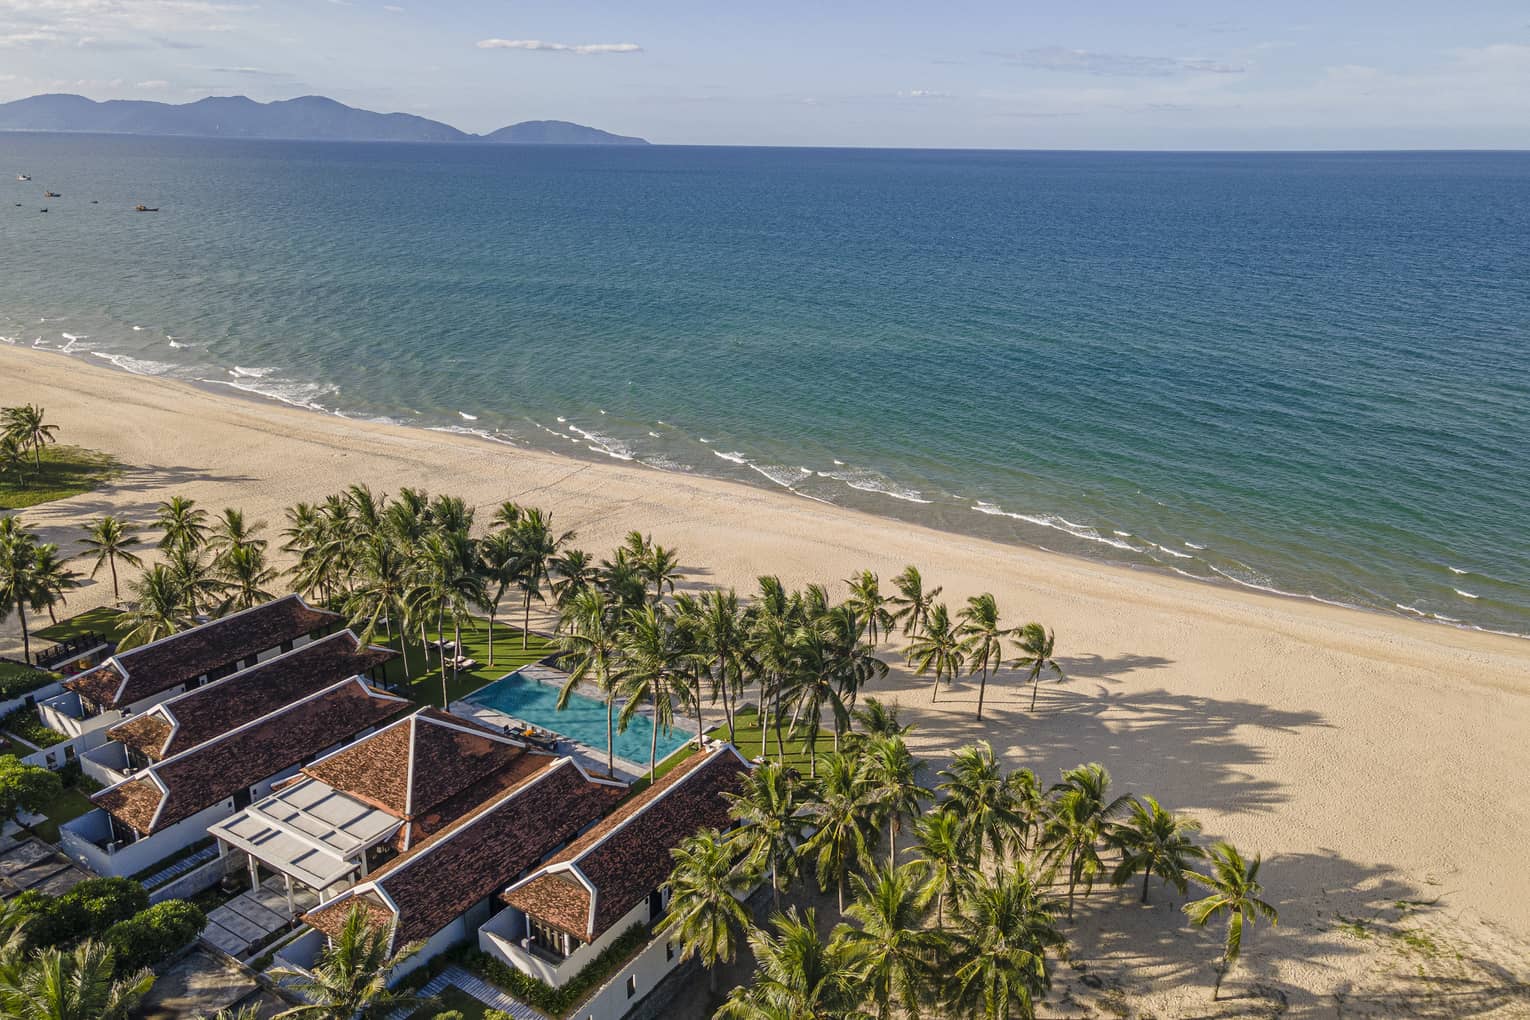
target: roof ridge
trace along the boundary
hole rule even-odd
[[[661,789],[629,815],[619,821],[607,832],[603,834],[582,851],[570,858],[567,863],[577,864],[661,801],[673,791],[678,789],[706,766],[725,752],[733,749],[731,744],[725,744],[706,752],[698,752],[705,755],[702,760],[671,783]],[[651,785],[647,790],[640,792],[638,797],[656,788]]]
[[[364,646],[350,628],[346,628],[286,651],[197,687],[182,692],[164,700],[149,710],[168,705],[200,694],[212,688],[263,669],[275,663],[309,651],[337,637],[350,636],[355,645],[354,650],[359,652]]]

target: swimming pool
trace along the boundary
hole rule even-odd
[[[558,683],[529,679],[518,672],[509,675],[469,696],[467,701],[562,735],[580,743],[603,755],[606,748],[606,707],[603,701],[575,693],[561,712],[557,707],[560,688]],[[616,756],[635,764],[647,765],[653,728],[647,716],[639,715],[631,720],[625,732],[614,732],[614,751]],[[662,760],[687,742],[689,735],[677,729],[667,734],[660,730],[657,742],[657,759]]]

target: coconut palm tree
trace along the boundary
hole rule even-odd
[[[278,571],[266,566],[265,553],[262,544],[235,545],[226,550],[219,559],[221,579],[226,587],[227,603],[231,609],[241,610],[269,601],[275,596],[266,588],[279,578]]]
[[[30,663],[30,637],[26,613],[30,609],[35,611],[41,608],[35,576],[38,545],[34,532],[13,515],[0,518],[0,622],[5,622],[13,611],[17,614],[23,639],[24,659]]]
[[[861,620],[865,621],[867,639],[874,648],[890,633],[894,623],[893,613],[887,608],[891,601],[881,592],[878,575],[867,569],[845,581],[851,592],[846,602]]]
[[[683,676],[683,652],[672,613],[662,605],[648,604],[641,608],[628,610],[619,636],[620,660],[618,687],[625,700],[617,719],[618,731],[625,731],[646,702],[651,710],[650,770],[649,781],[653,781],[656,771],[657,736],[661,728],[667,733],[672,730],[677,702],[683,708],[690,699],[690,689]]]
[[[944,602],[930,608],[919,632],[911,641],[908,651],[909,660],[915,667],[916,676],[933,671],[932,703],[937,699],[939,684],[942,678],[951,684],[962,668],[964,657],[961,639],[954,629]]]
[[[840,750],[840,735],[849,723],[849,707],[844,689],[837,681],[834,642],[826,627],[820,624],[798,627],[792,639],[793,667],[783,694],[792,710],[790,731],[794,737],[801,728],[810,763],[810,775],[816,777],[817,742],[822,726],[824,711],[827,707],[832,722],[834,751]]]
[[[775,905],[779,907],[782,883],[789,884],[796,875],[799,859],[796,848],[807,822],[802,813],[802,789],[797,773],[778,762],[766,761],[745,775],[742,788],[738,793],[723,793],[729,803],[731,816],[741,824],[726,835],[728,845],[738,848],[746,874],[769,874]]]
[[[598,573],[589,553],[580,549],[565,549],[551,561],[549,570],[552,576],[551,588],[556,606],[560,609],[579,591],[594,584]]]
[[[23,449],[31,448],[35,468],[40,470],[40,451],[43,445],[55,442],[58,426],[45,422],[45,410],[38,405],[27,404],[4,408],[0,413],[0,428]]]
[[[848,755],[834,753],[824,756],[824,771],[803,808],[804,814],[815,831],[802,846],[802,851],[813,859],[821,890],[827,891],[832,882],[836,890],[839,912],[844,913],[845,882],[852,866],[866,866],[870,861],[872,845],[877,835],[878,806],[872,798],[872,787],[856,760]]]
[[[889,600],[890,604],[899,607],[892,613],[894,621],[901,622],[903,634],[911,638],[918,638],[924,631],[929,614],[934,605],[934,601],[944,589],[940,585],[926,592],[919,570],[914,565],[909,565],[893,579],[898,593]]]
[[[1023,864],[1017,863],[991,878],[980,874],[963,898],[956,920],[950,997],[958,1015],[986,1020],[1006,1020],[1014,1015],[1033,1020],[1037,1002],[1051,985],[1046,954],[1065,942],[1057,930],[1050,905]]]
[[[1015,631],[1017,648],[1022,654],[1014,663],[1014,668],[1027,672],[1025,680],[1033,684],[1033,694],[1030,710],[1034,714],[1040,675],[1045,671],[1054,672],[1058,683],[1065,679],[1063,670],[1053,658],[1055,643],[1055,633],[1046,629],[1040,623],[1030,622]]]
[[[60,555],[58,546],[53,543],[43,543],[36,546],[32,571],[34,597],[36,606],[47,611],[51,622],[57,624],[55,608],[60,605],[67,605],[66,592],[78,588],[81,584],[78,573],[69,567]]]
[[[899,721],[897,706],[888,706],[875,697],[869,697],[850,713],[855,723],[859,724],[861,733],[866,737],[885,736],[904,736],[915,728],[915,724],[911,723],[904,724]]]
[[[242,510],[235,508],[225,508],[213,522],[208,532],[206,543],[218,558],[237,548],[252,547],[264,551],[268,544],[267,540],[258,536],[266,527],[264,522],[247,522]]]
[[[519,568],[516,581],[523,591],[523,650],[529,647],[529,613],[531,600],[545,601],[542,591],[543,584],[547,581],[549,565],[565,543],[576,537],[573,531],[558,535],[553,534],[550,515],[537,508],[528,508],[522,511],[513,531],[519,556]]]
[[[898,836],[905,820],[918,817],[923,802],[934,794],[919,781],[926,765],[911,754],[902,736],[897,734],[869,738],[859,752],[869,790],[869,798],[875,806],[878,819],[887,829],[889,841],[889,868],[896,864]]]
[[[768,732],[774,723],[778,757],[784,759],[784,747],[780,731],[778,702],[785,688],[788,678],[796,668],[795,630],[790,599],[779,579],[771,576],[763,576],[758,579],[759,591],[750,610],[745,649],[758,679],[760,695],[758,713],[761,729],[761,757],[765,757]]]
[[[736,988],[714,1016],[719,1020],[869,1020],[869,1014],[859,1008],[863,989],[857,978],[857,961],[854,952],[839,939],[826,940],[819,934],[815,912],[809,909],[800,915],[795,908],[784,914],[776,913],[769,924],[773,931],[755,929],[748,938],[757,965],[751,984]]]
[[[856,974],[863,987],[863,1000],[875,1006],[878,1020],[890,1020],[896,1008],[910,1020],[919,1020],[921,1006],[932,997],[926,992],[936,984],[937,966],[945,940],[940,932],[926,929],[921,922],[931,893],[923,861],[912,861],[899,867],[872,868],[864,875],[852,875],[853,903],[843,912],[860,926],[843,925],[836,932],[836,937],[856,961]]]
[[[735,738],[734,700],[740,695],[745,668],[747,632],[747,617],[740,604],[736,591],[731,589],[711,589],[699,600],[698,613],[695,620],[697,638],[701,651],[710,661],[713,696],[722,701],[730,744]]]
[[[220,615],[226,608],[224,597],[227,587],[202,549],[182,544],[171,548],[165,562],[166,567],[174,577],[187,615],[193,617],[204,612],[213,615]]]
[[[1262,860],[1258,855],[1249,863],[1232,844],[1220,840],[1209,850],[1210,874],[1189,873],[1189,879],[1211,890],[1209,896],[1184,905],[1182,909],[1196,927],[1203,927],[1214,917],[1225,914],[1228,921],[1223,953],[1218,965],[1212,1000],[1218,999],[1221,983],[1239,957],[1244,928],[1253,925],[1257,917],[1264,917],[1273,925],[1278,925],[1278,913],[1272,905],[1260,898],[1263,891],[1257,877]]]
[[[118,560],[131,566],[142,567],[142,559],[132,550],[141,544],[141,540],[134,534],[131,526],[125,524],[117,517],[107,515],[90,526],[81,544],[94,553],[95,561],[89,576],[93,579],[103,564],[109,566],[113,587],[114,602],[120,603],[120,595],[117,565]]]
[[[512,501],[504,501],[496,509],[491,518],[491,526],[501,529],[513,530],[519,522],[523,514],[522,508]]]
[[[1052,788],[1052,807],[1042,836],[1045,846],[1044,859],[1051,868],[1066,866],[1068,875],[1068,918],[1072,921],[1076,887],[1084,884],[1086,896],[1091,890],[1096,877],[1105,871],[1100,850],[1110,829],[1111,821],[1131,800],[1124,795],[1108,801],[1110,776],[1102,764],[1090,763],[1063,772],[1063,781]]]
[[[422,576],[424,580],[414,604],[422,607],[427,604],[436,612],[438,642],[444,643],[444,622],[449,617],[453,628],[453,648],[461,648],[461,624],[472,609],[484,605],[486,598],[482,577],[478,571],[474,543],[463,530],[429,534],[422,545]],[[449,707],[447,662],[444,651],[440,655],[443,703],[443,711]],[[455,681],[457,673],[457,656],[453,655],[450,677]]]
[[[408,620],[409,564],[389,536],[379,532],[372,535],[362,546],[358,563],[359,581],[346,599],[345,608],[351,627],[357,628],[361,643],[373,643],[380,628],[391,637],[398,637],[405,679],[411,679],[407,642]]]
[[[563,711],[576,688],[592,679],[606,705],[608,773],[614,776],[614,706],[616,691],[613,668],[620,651],[619,630],[615,609],[600,588],[592,586],[577,592],[562,609],[557,639],[560,649],[571,656],[572,667],[559,696],[556,708]]]
[[[1023,819],[1013,795],[1014,791],[987,740],[960,748],[955,754],[950,765],[939,773],[943,780],[937,787],[944,797],[938,809],[957,818],[962,842],[974,862],[981,866],[986,855],[996,863],[1002,863],[1015,844]]]
[[[1001,627],[996,601],[990,592],[968,598],[967,606],[960,612],[958,632],[962,639],[963,651],[968,663],[969,674],[981,674],[977,719],[981,722],[987,680],[991,669],[996,669],[1001,665],[1003,641],[1011,632]]]
[[[671,893],[668,910],[656,930],[659,934],[671,937],[678,943],[682,961],[695,956],[709,971],[709,987],[716,992],[716,965],[734,961],[738,938],[750,928],[751,919],[739,896],[748,886],[739,880],[732,849],[716,829],[704,829],[686,838],[670,852],[675,865],[664,885]]]
[[[661,601],[666,588],[673,592],[676,579],[680,576],[678,554],[677,550],[666,548],[656,544],[649,545],[648,554],[639,561],[639,575],[649,584],[654,586],[653,602]]]
[[[944,928],[945,905],[958,899],[970,876],[978,870],[978,861],[970,852],[962,830],[961,821],[955,813],[937,810],[919,817],[915,823],[916,859],[924,864],[928,891],[935,897],[937,909],[937,928]]]
[[[119,977],[115,973],[115,954],[106,943],[88,939],[69,951],[55,947],[42,950],[24,963],[16,961],[0,969],[0,1015],[17,1020],[124,1020],[151,987],[155,980],[152,972],[145,969]]]
[[[389,975],[401,962],[421,948],[421,943],[413,943],[390,955],[388,951],[391,934],[388,927],[370,924],[364,907],[358,902],[347,915],[340,933],[321,953],[317,964],[308,972],[284,969],[272,970],[271,976],[286,984],[308,1003],[280,1012],[276,1017],[306,1020],[375,1020],[418,1007],[429,1001],[411,993],[391,990],[387,982]]]
[[[520,553],[513,533],[508,530],[492,531],[477,543],[478,565],[485,591],[484,604],[489,617],[488,666],[494,666],[494,636],[496,619],[499,607],[510,587],[515,584],[520,562]]]
[[[182,593],[176,577],[165,564],[155,564],[136,581],[129,584],[132,597],[129,608],[124,612],[122,622],[125,632],[118,645],[119,651],[152,642],[180,631],[192,625],[192,617],[186,610]]]
[[[1193,841],[1201,827],[1198,821],[1164,809],[1152,795],[1133,799],[1129,805],[1130,818],[1112,827],[1107,837],[1110,844],[1121,852],[1122,858],[1112,877],[1112,884],[1123,885],[1140,870],[1143,879],[1140,901],[1147,904],[1150,878],[1155,874],[1183,895],[1187,888],[1187,873],[1192,859],[1204,858],[1206,852]]]
[[[157,546],[162,550],[172,550],[177,548],[198,549],[204,544],[208,532],[207,512],[197,506],[195,500],[180,496],[176,496],[159,504],[156,511],[157,526],[163,534]]]

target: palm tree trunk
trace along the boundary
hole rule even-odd
[[[761,731],[761,744],[760,755],[762,759],[768,760],[768,748],[767,750],[769,712],[768,708],[766,675],[762,672],[760,679],[760,701],[757,711],[757,718]]]
[[[776,690],[772,692],[773,701],[772,720],[777,744],[778,760],[784,763],[784,743],[782,735],[781,722],[780,689],[778,684]]]
[[[936,703],[938,696],[938,687],[941,677],[941,671],[937,669],[934,675],[934,681],[932,687],[932,704]]]
[[[488,644],[488,664],[491,669],[494,665],[494,630],[496,611],[497,606],[491,606],[489,613]]]
[[[1147,868],[1144,873],[1144,880],[1142,889],[1140,902],[1144,904],[1148,903],[1149,886],[1149,882],[1151,875],[1151,868]]]
[[[1213,991],[1213,1001],[1217,1001],[1219,996],[1220,987],[1223,981],[1228,965],[1225,954],[1217,967],[1216,978]]]
[[[694,687],[695,693],[696,718],[697,726],[697,748],[699,752],[704,746],[704,728],[701,698],[701,688],[700,673],[698,669]]]
[[[657,698],[656,694],[653,698],[653,717],[651,721],[650,765],[649,782],[651,786],[654,781],[656,769],[656,749],[658,726]]]
[[[114,599],[114,603],[120,603],[120,595],[117,572],[115,566],[115,554],[108,552],[108,560],[113,582]]]
[[[529,647],[529,607],[531,599],[531,590],[528,586],[525,593],[523,603],[523,651]]]
[[[23,661],[32,663],[30,649],[30,640],[23,600],[18,593],[16,601],[16,608],[22,633],[24,649]]]
[[[614,694],[608,694],[606,699],[607,713],[607,740],[608,762],[608,774],[614,777],[614,739],[613,735],[614,719]]]
[[[982,672],[980,683],[980,692],[976,718],[980,723],[982,720],[982,715],[984,700],[986,689],[986,680],[988,673],[986,665]]]
[[[1033,696],[1029,711],[1033,714],[1035,710],[1037,693],[1039,689],[1039,670],[1033,677]]]

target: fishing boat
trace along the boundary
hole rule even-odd
[[[45,198],[54,198],[61,197],[60,193],[50,192],[52,191],[45,191]]]
[[[150,207],[140,204],[135,207],[135,211],[140,212],[147,212],[151,213],[159,211],[158,207]]]
[[[16,179],[21,182],[28,182],[32,180],[31,175],[22,174],[18,173]]]

